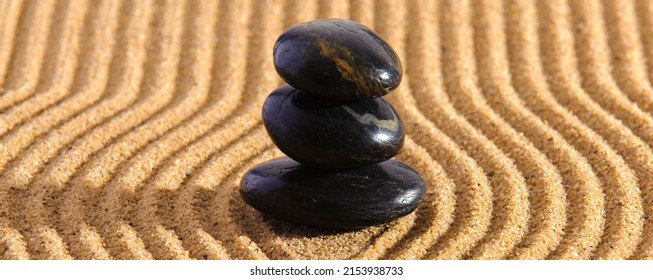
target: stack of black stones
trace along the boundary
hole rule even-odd
[[[288,156],[263,163],[249,170],[242,179],[240,193],[244,201],[259,211],[272,217],[292,222],[325,228],[355,229],[385,223],[406,215],[415,210],[424,193],[424,183],[420,175],[406,164],[390,159],[398,153],[404,142],[403,124],[394,108],[382,97],[396,88],[402,79],[402,65],[393,49],[373,31],[353,21],[338,19],[327,19],[298,24],[287,29],[278,39],[274,47],[274,64],[278,73],[288,84],[274,90],[263,104],[263,121],[269,135],[277,147]]]

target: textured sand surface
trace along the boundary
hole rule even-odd
[[[653,0],[559,1],[362,0],[340,1],[231,1],[0,0],[0,259],[653,259]],[[394,47],[403,61],[405,73],[401,86],[387,97],[402,116],[407,132],[406,144],[397,158],[418,169],[427,183],[427,194],[416,212],[389,224],[351,232],[317,230],[268,219],[244,204],[237,193],[240,176],[251,166],[282,155],[270,142],[261,122],[261,104],[268,93],[281,84],[272,64],[272,45],[283,29],[295,23],[330,17],[351,18],[374,29]]]

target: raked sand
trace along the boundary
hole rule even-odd
[[[0,259],[653,259],[653,1],[616,0],[596,1],[405,1],[252,1],[114,1],[0,0]],[[393,46],[403,61],[404,77],[401,86],[387,97],[403,118],[407,134],[404,148],[396,158],[418,169],[427,183],[427,193],[416,212],[386,225],[348,232],[318,230],[267,219],[248,206],[239,198],[238,185],[242,174],[251,166],[282,155],[272,144],[261,122],[261,105],[267,94],[282,83],[272,64],[272,45],[283,30],[295,23],[329,17],[351,18],[375,30]]]

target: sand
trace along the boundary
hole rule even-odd
[[[109,1],[1,0],[0,21],[0,259],[653,259],[653,8],[653,1],[530,1],[516,0],[468,1],[450,0],[252,1],[177,1],[173,0]],[[244,171],[259,163],[283,155],[270,141],[261,122],[260,108],[267,94],[282,83],[272,64],[272,47],[279,34],[289,25],[318,18],[351,18],[374,29],[393,46],[403,61],[404,78],[399,89],[387,96],[403,118],[407,133],[405,146],[396,158],[418,169],[427,183],[427,193],[416,212],[389,224],[349,232],[314,229],[265,218],[239,198],[238,185]]]

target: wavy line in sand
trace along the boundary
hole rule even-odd
[[[510,257],[520,259],[543,259],[562,243],[564,248],[565,226],[569,226],[567,217],[584,216],[583,193],[587,190],[599,190],[600,182],[583,156],[577,151],[556,131],[526,107],[513,86],[508,57],[508,47],[505,43],[511,29],[506,29],[505,21],[503,17],[506,10],[498,1],[477,6],[475,18],[478,20],[475,27],[476,35],[476,58],[478,62],[479,75],[483,93],[489,104],[497,112],[513,127],[525,135],[532,144],[544,153],[546,157],[555,167],[562,180],[562,185],[555,184],[543,189],[547,184],[532,184],[529,190],[530,212],[529,231]]]
[[[51,30],[49,26],[56,15],[53,14],[56,1],[48,0],[50,1],[30,1],[24,4],[23,10],[19,18],[19,22],[14,39],[14,46],[8,62],[9,69],[1,79],[3,91],[0,97],[0,110],[4,110],[10,106],[27,98],[33,93],[38,83],[40,71],[45,55],[47,43],[48,35]]]
[[[152,37],[147,39],[160,44],[148,44],[147,57],[144,70],[147,74],[141,84],[141,90],[136,101],[82,136],[44,168],[46,169],[36,177],[34,184],[60,186],[69,185],[63,196],[63,202],[60,208],[63,231],[72,251],[82,259],[94,258],[110,258],[96,229],[86,221],[91,217],[87,213],[96,206],[100,190],[97,186],[80,184],[79,176],[73,179],[75,172],[112,139],[118,137],[145,120],[156,112],[172,99],[172,88],[168,86],[162,86],[162,82],[173,80],[176,74],[175,68],[179,55],[180,28],[176,27],[171,23],[181,21],[181,8],[168,4],[159,6],[154,12],[152,24],[154,31],[160,26],[159,31],[155,31]],[[126,90],[132,90],[133,85]],[[166,58],[165,53],[171,54]]]
[[[5,75],[9,66],[10,56],[13,51],[15,44],[15,39],[18,32],[17,28],[21,18],[25,6],[23,0],[19,0],[15,1],[3,1],[4,5],[0,10],[4,11],[4,16],[0,25],[0,95],[4,95],[4,89],[3,87]]]
[[[643,239],[635,253],[632,257],[639,258],[653,258],[653,239],[645,237],[653,235],[653,224],[651,204],[646,198],[653,191],[653,155],[650,149],[653,145],[653,119],[649,114],[642,112],[636,104],[630,102],[615,84],[608,67],[610,63],[607,43],[606,29],[601,28],[606,24],[602,21],[600,7],[598,2],[591,2],[571,1],[574,23],[575,25],[588,27],[582,29],[576,28],[576,38],[579,62],[578,64],[582,75],[583,86],[588,94],[598,103],[613,115],[621,120],[636,135],[650,148],[641,148],[636,150],[620,151],[626,161],[637,174],[639,181],[639,186],[642,196],[644,215],[650,218],[645,219],[642,234]],[[614,76],[625,76],[625,73],[614,72]]]
[[[142,76],[142,67],[132,67],[140,70],[133,70],[121,71],[128,65],[139,65],[143,62],[145,41],[142,36],[128,36],[135,33],[139,34],[143,32],[148,23],[150,3],[141,1],[142,6],[123,6],[124,11],[130,11],[121,13],[125,19],[120,21],[125,24],[120,28],[127,31],[119,33],[125,35],[118,38],[116,46],[120,55],[114,56],[114,60],[110,67],[119,71],[113,71],[110,80],[126,80],[125,85],[119,82],[111,83],[106,90],[109,92],[100,104],[110,104],[114,106],[123,106],[120,99],[132,100],[137,93],[129,88],[137,88]],[[14,184],[25,184],[31,181],[37,171],[42,170],[42,164],[47,163],[50,158],[59,152],[64,146],[75,140],[83,129],[93,127],[95,122],[104,119],[105,115],[112,112],[105,109],[113,106],[91,106],[80,115],[61,126],[44,138],[39,139],[16,162],[21,163],[18,171],[11,169],[6,173],[4,179],[13,179]],[[37,193],[26,204],[29,213],[33,214],[27,222],[43,229],[36,232],[45,231],[54,237],[66,231],[65,225],[56,231],[57,225],[50,222],[57,221],[56,217],[50,215],[48,211],[57,213],[57,205],[61,204],[59,200],[63,190],[57,186],[42,181],[31,185],[30,189]],[[37,237],[32,237],[33,244],[38,245],[52,243]],[[137,21],[129,21],[125,18],[133,18]],[[57,237],[58,243],[62,243],[61,237]],[[113,73],[124,76],[116,78]],[[45,255],[58,256],[55,254],[45,253]],[[126,49],[123,53],[122,49]]]
[[[539,3],[539,19],[543,27],[541,31],[544,67],[549,79],[553,94],[558,101],[569,109],[585,123],[604,138],[635,170],[626,165],[624,167],[635,173],[633,177],[628,176],[634,173],[620,173],[612,175],[611,180],[620,175],[622,180],[608,183],[604,189],[606,196],[606,222],[603,239],[595,254],[594,258],[626,258],[632,254],[641,236],[643,214],[639,188],[637,182],[637,176],[641,167],[633,164],[633,160],[638,160],[637,154],[651,153],[647,146],[619,121],[602,109],[587,96],[580,86],[575,68],[576,59],[573,53],[573,38],[569,26],[569,12],[566,3]],[[647,183],[640,178],[639,183]]]
[[[636,1],[636,10],[639,21],[640,38],[642,39],[643,46],[649,73],[649,85],[653,80],[653,2],[649,1]],[[643,239],[639,249],[632,258],[653,259],[653,234],[651,231],[653,216],[653,190],[649,188],[642,190],[646,216],[646,221],[644,226]]]
[[[648,74],[649,84],[653,82],[653,2],[649,1],[636,1],[635,5],[635,11],[638,19],[640,35],[639,36],[643,45],[642,47],[645,58],[646,64],[648,70]]]
[[[609,39],[602,43],[607,42],[611,52],[611,59],[610,64],[614,78],[624,93],[632,100],[644,111],[650,114],[653,113],[653,90],[651,86],[650,81],[647,77],[646,65],[646,61],[643,49],[643,40],[644,38],[640,37],[641,32],[637,22],[636,5],[633,1],[605,1],[585,4],[595,4],[592,11],[594,13],[598,13],[597,18],[603,18],[603,22],[593,22],[588,24],[598,24],[595,27],[602,29],[602,37]],[[647,1],[637,1],[644,5]]]
[[[505,258],[522,239],[527,229],[530,213],[541,209],[531,209],[531,203],[536,206],[541,203],[535,195],[529,202],[528,191],[535,189],[543,189],[548,192],[557,190],[556,201],[558,208],[554,210],[558,218],[564,216],[564,208],[560,207],[565,197],[561,196],[562,182],[558,171],[533,144],[520,134],[490,108],[480,91],[471,81],[476,80],[475,75],[473,34],[477,40],[484,35],[481,27],[475,26],[478,31],[472,34],[472,24],[483,25],[484,15],[474,15],[467,8],[471,5],[462,3],[457,6],[452,6],[452,19],[462,19],[453,23],[451,27],[443,30],[442,42],[451,42],[454,47],[449,55],[444,51],[443,72],[453,106],[490,139],[512,159],[520,172],[517,176],[523,176],[527,186],[515,186],[506,188],[499,185],[494,188],[494,218],[492,228],[485,240],[471,252],[473,258]],[[476,55],[480,59],[479,64],[487,63],[485,59],[492,60],[492,53],[480,53]],[[494,40],[490,40],[479,45],[492,45]],[[483,82],[487,82],[490,78],[485,76]],[[556,243],[555,239],[545,241]],[[478,47],[476,51],[483,52]],[[492,166],[488,166],[491,173]],[[465,25],[468,20],[471,24]]]
[[[135,153],[120,163],[109,181],[105,181],[103,198],[99,205],[109,211],[97,218],[97,222],[105,236],[105,241],[109,247],[115,246],[122,249],[116,258],[153,258],[152,254],[143,242],[136,229],[133,220],[142,184],[155,169],[159,161],[168,157],[164,149],[171,147],[171,141],[178,143],[179,148],[183,147],[181,138],[171,139],[169,132],[161,136],[152,144],[142,141],[157,135],[151,132],[166,132],[171,126],[183,125],[184,121],[202,108],[209,98],[208,88],[213,52],[214,37],[215,17],[210,13],[215,13],[217,9],[215,1],[210,3],[200,1],[183,3],[189,8],[185,9],[187,25],[185,27],[191,38],[185,42],[189,48],[186,56],[182,56],[180,73],[178,77],[177,91],[183,93],[177,97],[178,103],[166,109],[140,127],[148,130],[135,130],[119,140],[121,144],[130,144],[129,148]],[[138,138],[137,144],[126,142],[131,137]],[[188,63],[195,66],[189,68]],[[198,11],[210,11],[203,13]]]
[[[33,125],[24,125],[15,133],[1,139],[0,142],[0,147],[4,147],[0,160],[0,165],[4,165],[33,140],[37,133],[33,133],[34,125],[39,126],[33,122],[29,122]],[[7,211],[13,213],[12,209],[21,209],[23,207],[19,205],[25,202],[25,195],[29,194],[29,189],[25,189],[24,186],[15,184],[11,181],[5,181],[3,185],[4,187],[0,191],[0,193],[3,197],[3,201],[7,201],[1,205]],[[27,218],[25,211],[18,211],[17,216],[15,216],[14,221],[25,221]],[[107,23],[107,18],[102,17],[96,20],[103,21],[105,27],[112,25]],[[26,224],[19,222],[13,226],[26,226]],[[21,230],[24,232],[29,230],[29,225]],[[111,12],[106,12],[108,18],[111,18]],[[11,227],[8,222],[4,227]],[[105,6],[98,9],[108,8]],[[6,229],[12,231],[16,229]],[[14,188],[15,185],[19,188]],[[5,178],[3,175],[3,181]]]
[[[75,94],[57,106],[52,107],[27,121],[18,128],[11,131],[0,140],[0,146],[12,148],[0,150],[0,166],[4,166],[12,160],[38,137],[49,130],[60,122],[76,114],[76,112],[84,108],[96,100],[100,99],[108,80],[108,63],[112,56],[118,22],[118,5],[112,2],[104,2],[106,5],[98,5],[87,18],[94,23],[88,25],[88,31],[95,35],[82,48],[80,54],[83,60],[88,59],[90,63],[82,64],[75,73],[75,82],[70,90]],[[49,95],[46,91],[43,95]],[[29,98],[26,102],[31,101]]]
[[[236,122],[235,127],[233,120],[238,118],[241,103],[250,104],[250,94],[244,94],[245,100],[240,100],[243,89],[242,77],[246,74],[247,43],[246,28],[249,15],[249,2],[243,2],[236,4],[225,2],[225,7],[220,9],[222,13],[220,17],[231,23],[238,22],[231,28],[219,28],[219,38],[224,38],[228,43],[221,46],[216,54],[215,60],[219,67],[215,67],[214,80],[219,81],[212,84],[211,92],[220,92],[231,93],[232,97],[224,96],[220,101],[211,105],[192,121],[211,124],[214,128],[207,127],[204,135],[200,137],[172,156],[161,165],[155,175],[148,179],[148,183],[144,187],[141,204],[143,208],[143,217],[147,216],[146,212],[156,216],[156,205],[162,205],[161,209],[167,209],[165,202],[156,203],[152,201],[153,209],[147,209],[148,205],[143,202],[147,196],[146,192],[165,189],[186,191],[182,186],[186,178],[191,175],[197,167],[203,165],[208,157],[250,129],[253,125],[246,122]],[[160,220],[171,229],[178,229],[178,233],[184,235],[192,235],[188,238],[180,237],[182,243],[187,244],[198,238],[205,240],[204,244],[211,243],[213,248],[222,247],[207,238],[206,234],[199,233],[200,237],[194,234],[194,230],[189,232],[187,228],[178,225],[175,217]],[[189,211],[185,201],[177,201],[181,197],[188,197],[181,194],[174,194],[175,198],[169,198],[167,205],[181,206],[179,210],[161,217],[182,215],[181,210],[185,210],[186,215]],[[214,258],[223,258],[224,253],[218,252],[206,252],[201,254],[191,251],[189,257],[202,258],[198,255]],[[157,240],[156,234],[149,237],[162,248],[166,248],[164,240]],[[227,114],[221,114],[216,117],[216,111],[224,111],[226,106],[228,113],[233,111],[227,120],[222,120]],[[202,127],[203,125],[191,123],[187,126]],[[179,246],[167,250],[177,251],[182,250]],[[148,217],[144,223],[151,223],[152,217]],[[235,54],[239,59],[228,59]],[[235,17],[246,13],[248,17]],[[164,258],[171,258],[175,254],[169,254]],[[195,221],[187,221],[190,225]]]
[[[593,168],[599,161],[604,166],[601,154],[614,152],[610,150],[604,140],[590,130],[568,111],[557,103],[550,95],[549,88],[543,72],[539,46],[538,27],[536,9],[525,1],[508,1],[504,9],[504,16],[506,20],[506,31],[508,47],[508,57],[510,64],[510,70],[513,80],[513,86],[526,107],[546,124],[553,128],[579,152]],[[567,185],[567,191],[568,211],[565,232],[560,244],[548,258],[579,259],[588,258],[598,243],[603,230],[604,221],[603,212],[604,197],[601,189],[604,185],[603,181],[597,186],[595,179],[589,184]],[[580,172],[587,169],[583,167],[575,172]],[[601,152],[600,156],[595,155],[597,151]],[[600,175],[599,180],[604,180]]]
[[[55,8],[43,63],[40,70],[39,80],[34,92],[31,96],[7,109],[5,114],[0,115],[0,135],[4,135],[27,120],[31,120],[34,116],[70,94],[69,90],[73,82],[74,72],[78,65],[78,58],[80,58],[80,46],[82,42],[80,38],[88,36],[88,32],[92,30],[88,13],[89,1],[81,1],[76,4],[66,1],[57,1]]]

